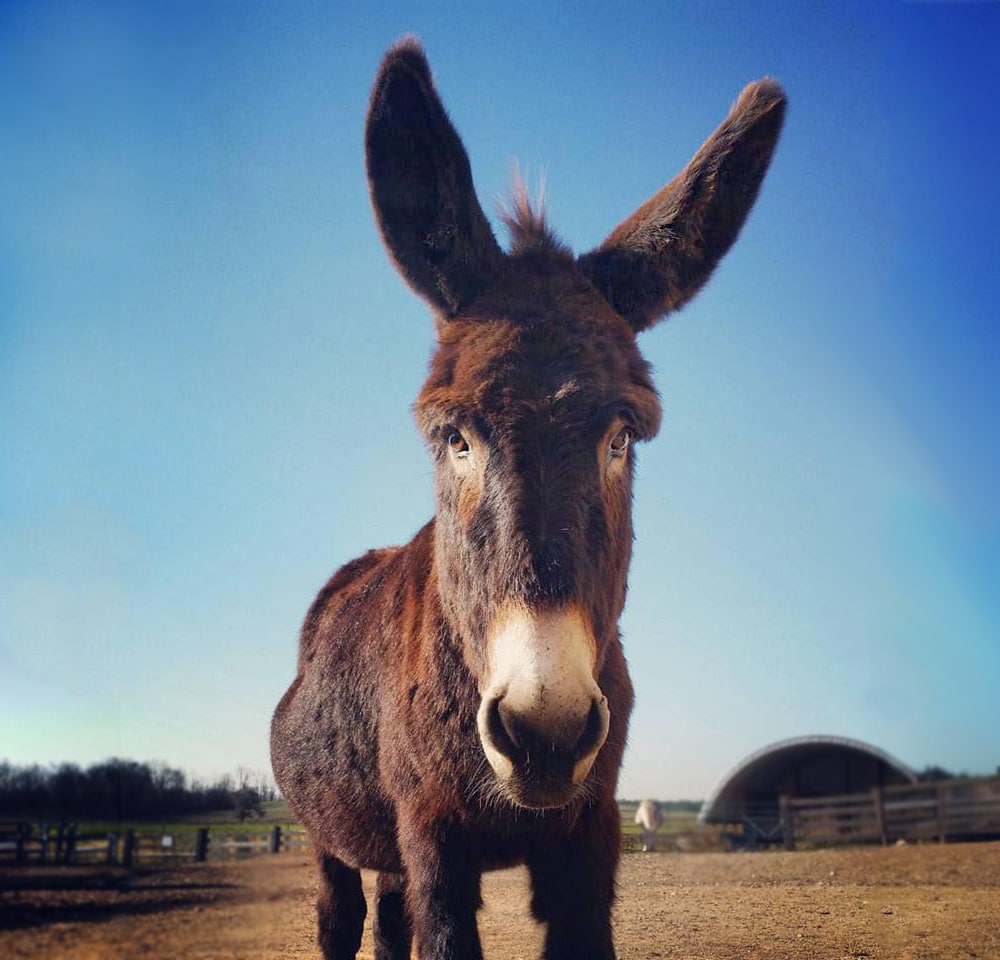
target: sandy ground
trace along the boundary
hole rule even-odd
[[[616,938],[620,960],[692,958],[719,960],[894,958],[901,960],[1000,960],[1000,842],[792,853],[627,855],[620,871],[621,898],[616,914]],[[305,856],[287,854],[238,862],[192,865],[135,874],[124,883],[101,870],[41,874],[9,871],[0,874],[0,959],[89,960],[263,960],[315,958],[313,901],[316,887],[311,861]],[[485,953],[490,960],[515,960],[538,957],[542,936],[528,916],[526,874],[515,870],[486,876],[484,883],[485,908],[479,917]],[[370,928],[359,956],[372,960]],[[31,881],[40,889],[11,889]],[[51,889],[56,881],[71,889]],[[369,894],[373,876],[365,876]],[[93,889],[103,881],[110,889]]]

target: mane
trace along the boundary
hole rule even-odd
[[[540,180],[534,203],[529,196],[527,187],[519,169],[515,169],[512,186],[507,197],[501,201],[499,214],[510,236],[510,254],[514,256],[534,251],[570,254],[568,247],[561,241],[548,224],[544,201],[544,179]]]

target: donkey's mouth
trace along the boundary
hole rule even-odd
[[[503,782],[502,787],[509,800],[516,806],[537,810],[558,809],[568,805],[581,796],[585,789],[582,784],[574,784],[566,769],[553,769],[553,764],[548,764],[549,769],[540,774],[529,767],[525,774],[517,772],[509,779]]]

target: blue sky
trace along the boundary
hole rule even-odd
[[[544,172],[552,222],[577,252],[587,251],[684,164],[747,82],[767,73],[781,79],[791,100],[784,136],[754,215],[707,289],[685,310],[641,338],[666,406],[662,434],[639,452],[635,513],[637,540],[623,633],[638,695],[621,794],[700,797],[745,754],[780,738],[822,732],[866,739],[908,763],[990,772],[1000,764],[1000,529],[998,188],[1000,3],[747,4],[716,1],[647,6],[416,5],[0,3],[0,756],[16,762],[96,761],[113,754],[166,762],[205,777],[243,766],[266,769],[269,713],[293,675],[297,629],[310,599],[335,567],[371,546],[404,542],[432,513],[431,469],[408,413],[432,346],[431,319],[389,266],[369,215],[361,141],[368,91],[383,49],[407,31],[421,36],[491,216],[517,161],[530,177]]]

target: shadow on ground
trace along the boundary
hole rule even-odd
[[[119,916],[140,916],[207,905],[216,901],[220,894],[238,889],[237,883],[209,882],[173,869],[132,871],[114,868],[77,870],[49,869],[8,870],[0,873],[0,931],[22,929],[60,923],[98,923]]]

